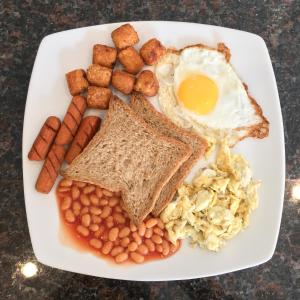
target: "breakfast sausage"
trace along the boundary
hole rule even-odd
[[[99,128],[101,120],[99,117],[93,116],[86,116],[82,121],[75,137],[66,155],[65,159],[68,164],[70,164],[77,155],[79,155],[92,138],[96,132]]]
[[[45,161],[43,166],[36,183],[36,190],[42,193],[49,193],[53,186],[58,175],[59,170],[64,158],[66,151],[65,147],[61,145],[57,145],[54,143]]]
[[[74,96],[69,106],[60,129],[54,142],[58,145],[66,145],[70,143],[75,135],[80,124],[83,115],[86,109],[87,103],[86,105],[86,100],[84,97],[80,96]]]
[[[56,136],[61,124],[60,120],[56,117],[54,116],[49,116],[43,125],[31,148],[31,149],[28,154],[29,161],[30,160],[40,161],[45,159]]]

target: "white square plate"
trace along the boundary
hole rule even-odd
[[[92,46],[97,43],[112,45],[110,34],[120,24],[106,24],[66,31],[49,35],[42,40],[35,61],[29,87],[24,120],[23,137],[23,166],[24,190],[28,223],[34,252],[40,262],[56,268],[101,277],[132,280],[171,280],[195,278],[221,274],[246,268],[260,264],[270,259],[274,253],[280,225],[284,193],[285,163],[283,127],[279,98],[275,78],[267,48],[262,38],[254,34],[215,26],[188,23],[152,21],[154,22],[131,22],[139,34],[140,40],[138,48],[148,39],[155,37],[168,47],[181,47],[192,44],[201,43],[215,47],[218,42],[223,42],[231,49],[232,57],[231,62],[241,78],[249,87],[250,92],[262,107],[265,115],[270,122],[270,136],[262,140],[247,139],[236,146],[234,150],[242,154],[250,161],[255,178],[263,181],[259,190],[260,202],[258,209],[252,214],[249,228],[227,243],[224,249],[218,253],[211,252],[197,248],[191,248],[186,240],[178,253],[168,259],[155,261],[141,265],[123,266],[113,265],[91,254],[80,252],[61,243],[59,237],[59,219],[54,190],[46,196],[35,191],[34,185],[42,164],[38,162],[32,162],[27,159],[27,154],[44,120],[50,115],[56,115],[62,119],[71,99],[65,79],[65,72],[78,68],[86,69],[92,61]]]

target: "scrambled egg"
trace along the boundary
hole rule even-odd
[[[224,245],[226,241],[237,235],[240,231],[248,226],[250,213],[258,207],[258,197],[257,190],[260,184],[259,182],[253,180],[249,164],[241,155],[231,153],[227,143],[223,142],[216,158],[216,163],[207,168],[203,169],[199,175],[193,180],[192,184],[184,184],[179,188],[177,199],[166,207],[160,216],[165,225],[169,235],[170,240],[174,243],[179,239],[190,237],[193,245],[197,244],[201,247],[214,251],[219,251]]]

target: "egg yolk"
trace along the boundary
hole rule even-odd
[[[198,74],[193,74],[184,79],[181,83],[177,91],[177,96],[179,101],[188,109],[196,113],[201,115],[210,113],[214,108],[216,104],[218,97],[218,88],[214,81],[206,76]]]

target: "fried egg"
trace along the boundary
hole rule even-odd
[[[155,70],[160,86],[158,97],[161,110],[175,123],[179,126],[186,128],[190,128],[214,142],[226,138],[232,146],[253,128],[267,122],[262,115],[257,113],[257,109],[249,97],[246,89],[223,52],[200,45],[188,47],[180,51],[168,51],[164,57],[158,63]]]

